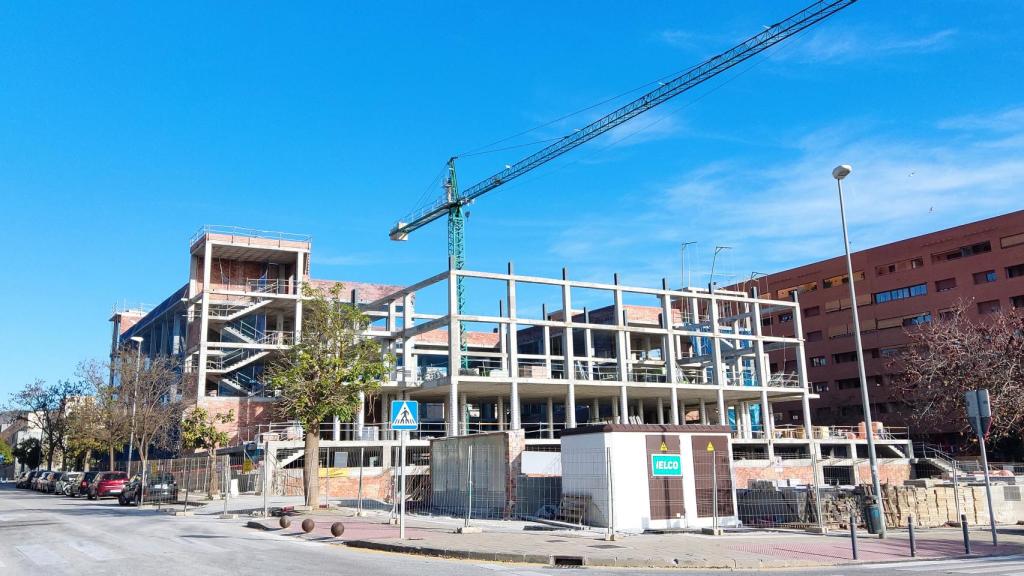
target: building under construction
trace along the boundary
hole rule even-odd
[[[764,333],[765,318],[785,314],[800,322],[799,302],[765,299],[735,291],[622,285],[617,278],[606,284],[572,280],[566,270],[556,278],[517,275],[511,264],[502,273],[449,269],[404,287],[358,282],[311,279],[309,272],[310,237],[232,228],[204,227],[190,240],[188,281],[150,312],[125,310],[114,314],[114,348],[139,344],[143,355],[177,357],[184,369],[179,393],[186,403],[223,413],[233,409],[237,420],[230,428],[234,444],[261,439],[260,434],[290,426],[274,416],[275,391],[265,381],[266,368],[302,335],[302,288],[305,283],[324,289],[342,283],[344,295],[372,319],[367,334],[397,359],[393,371],[375,397],[365,399],[353,422],[324,422],[321,434],[326,442],[393,441],[384,413],[390,399],[412,399],[421,402],[421,439],[506,430],[523,430],[528,444],[557,446],[562,430],[592,423],[633,424],[713,424],[730,426],[736,459],[773,462],[818,457],[845,461],[855,479],[858,447],[865,439],[864,430],[813,427],[802,338]],[[882,433],[879,440],[886,455],[901,459],[911,455],[908,441]],[[780,421],[774,405],[786,402],[803,406],[800,425]],[[782,371],[772,370],[768,354],[784,350],[797,361]],[[458,304],[460,285],[465,304],[460,314]]]

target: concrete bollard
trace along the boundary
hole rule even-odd
[[[315,529],[315,522],[311,519],[308,518],[302,521],[301,528],[305,533],[309,533]]]
[[[910,553],[911,557],[916,557],[916,540],[915,536],[914,519],[912,514],[908,518],[908,525],[909,537]]]
[[[966,514],[962,514],[960,518],[964,542],[965,554],[971,554],[971,548],[968,529],[967,518]]]
[[[857,538],[856,529],[856,521],[855,514],[851,513],[850,518],[850,532],[852,555],[852,560],[857,560],[858,558]]]
[[[339,537],[343,535],[345,530],[344,524],[341,522],[336,522],[331,525],[331,534],[335,537]]]
[[[289,517],[285,516],[281,516],[279,520],[279,525],[282,529],[286,529],[291,526],[291,521]]]

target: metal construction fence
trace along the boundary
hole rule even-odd
[[[143,461],[119,462],[115,470],[127,473],[129,480],[119,497],[122,501],[130,498],[135,504],[153,504],[159,507],[178,504],[186,508],[196,506],[199,502],[221,497],[232,488],[232,478],[229,457],[203,454],[172,459],[152,459]]]

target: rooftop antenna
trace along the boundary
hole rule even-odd
[[[686,250],[689,245],[697,244],[697,241],[685,241],[681,243],[681,290],[688,287],[692,284],[690,276],[687,273],[685,262],[685,256]]]
[[[711,270],[709,276],[708,287],[709,293],[714,293],[714,286],[713,277],[718,254],[723,251],[733,249],[729,246],[715,246],[712,265]]]

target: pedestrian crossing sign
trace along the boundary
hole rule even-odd
[[[391,402],[391,416],[390,421],[392,430],[405,431],[418,430],[419,426],[418,407],[418,402],[406,400],[395,400]]]

